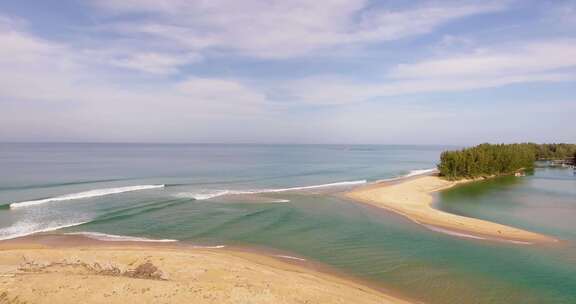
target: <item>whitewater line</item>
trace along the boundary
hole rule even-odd
[[[385,179],[378,180],[374,183],[384,182],[388,182],[401,180],[412,177],[429,174],[434,172],[438,170],[435,168],[431,168],[429,169],[422,169],[412,170],[408,173],[404,175]]]
[[[26,207],[43,204],[52,202],[81,199],[90,198],[120,193],[153,189],[166,187],[162,184],[160,185],[143,185],[112,188],[98,189],[82,192],[70,194],[59,196],[43,199],[27,201],[20,202],[10,203],[9,207],[13,209],[13,208],[17,208]]]
[[[306,190],[322,188],[335,187],[350,186],[363,184],[367,183],[367,180],[358,180],[356,181],[347,181],[316,185],[274,189],[250,190],[240,191],[242,190],[216,190],[202,191],[198,193],[180,193],[175,196],[179,197],[192,198],[196,200],[205,200],[226,195],[238,195],[253,194],[274,193],[287,192],[291,191]]]
[[[48,232],[66,228],[77,226],[88,223],[90,221],[83,221],[85,222],[80,222],[69,224],[56,226],[52,227],[42,228],[40,229],[23,232],[18,232],[10,234],[7,234],[3,236],[0,235],[0,240],[7,240],[26,236],[38,233]],[[0,229],[0,232],[12,230],[16,227],[20,228],[22,227],[15,226],[11,226],[11,227]]]
[[[308,186],[303,186],[286,188],[254,190],[206,190],[193,193],[184,192],[182,193],[176,194],[177,197],[190,198],[197,200],[206,200],[222,196],[231,195],[261,194],[268,193],[277,193],[302,190],[306,190],[322,188],[345,186],[353,186],[367,183],[367,180],[358,180],[356,181],[348,181]],[[432,168],[428,169],[422,169],[412,170],[408,173],[404,175],[387,179],[380,180],[375,182],[390,181],[394,181],[416,176],[428,174],[436,171],[436,168]]]

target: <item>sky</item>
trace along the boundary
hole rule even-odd
[[[466,145],[484,142],[576,142],[576,1],[550,0],[451,1],[285,0],[70,0],[48,1],[26,0],[0,0],[0,142],[100,142],[239,143],[444,144]]]

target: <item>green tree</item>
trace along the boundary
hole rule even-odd
[[[495,175],[510,174],[523,169],[529,169],[533,167],[536,160],[564,159],[565,160],[576,156],[576,144],[536,144],[532,143],[510,144],[489,144],[486,143],[456,151],[446,151],[442,152],[438,166],[441,175],[451,180],[455,180],[465,178],[472,178]]]

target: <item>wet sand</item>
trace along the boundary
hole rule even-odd
[[[317,271],[295,263],[286,262],[281,259],[255,253],[223,249],[197,248],[160,244],[155,244],[95,241],[76,236],[68,236],[67,241],[51,245],[47,242],[38,241],[44,237],[35,237],[0,242],[0,303],[360,303],[411,303],[399,297],[392,296],[345,278]]]
[[[508,241],[525,244],[558,242],[554,238],[541,234],[488,221],[452,214],[432,208],[433,199],[432,193],[443,190],[468,181],[449,181],[434,175],[427,175],[406,179],[398,182],[373,184],[357,188],[344,195],[350,199],[393,211],[406,217],[419,224],[424,225],[431,229],[450,234],[485,239]]]

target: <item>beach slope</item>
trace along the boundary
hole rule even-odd
[[[12,244],[0,243],[0,303],[220,303],[368,303],[409,303],[403,300],[361,285],[346,279],[308,269],[302,266],[283,262],[275,258],[258,254],[222,249],[190,249],[158,247],[127,246],[53,247],[35,244]]]
[[[395,183],[379,183],[357,188],[345,194],[348,198],[378,207],[387,209],[407,217],[415,222],[436,230],[443,230],[464,236],[510,241],[522,243],[544,243],[558,241],[548,236],[488,221],[453,214],[434,209],[431,205],[433,201],[432,193],[452,187],[460,182],[449,181],[433,175],[427,175],[408,179]]]

